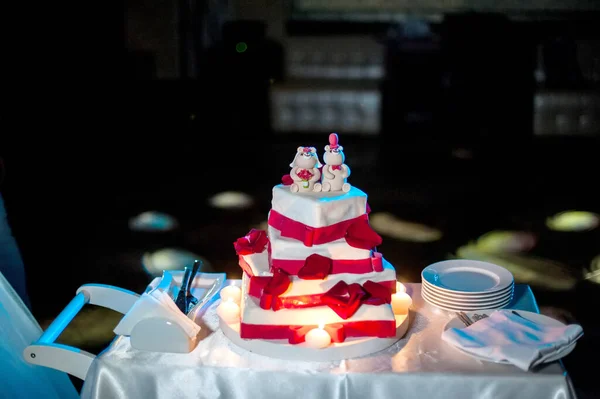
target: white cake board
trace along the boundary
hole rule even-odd
[[[315,361],[336,361],[369,355],[383,350],[391,346],[404,336],[409,326],[409,313],[402,315],[396,315],[396,336],[388,338],[364,337],[347,339],[341,343],[333,343],[326,348],[318,349],[308,347],[305,343],[295,344],[289,344],[288,340],[241,339],[239,331],[240,323],[229,325],[219,318],[220,327],[226,337],[238,346],[251,352],[270,357],[288,360]]]

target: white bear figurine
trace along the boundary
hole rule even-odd
[[[290,164],[291,170],[290,175],[294,183],[290,186],[291,192],[306,192],[313,191],[317,192],[321,191],[321,185],[319,182],[321,178],[321,173],[319,169],[322,165],[319,161],[315,147],[298,147],[297,152],[292,163]]]
[[[336,133],[331,133],[329,137],[329,145],[325,146],[325,152],[323,155],[325,165],[323,168],[322,191],[338,191],[349,192],[351,187],[347,180],[351,172],[349,167],[345,164],[345,156],[343,151],[343,147],[338,144],[338,137]]]

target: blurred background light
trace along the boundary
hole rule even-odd
[[[590,270],[589,272],[586,272],[585,277],[587,280],[597,284],[600,284],[600,255],[598,255],[591,261]]]
[[[591,212],[581,211],[565,211],[548,218],[546,221],[546,226],[552,230],[568,232],[587,231],[595,229],[600,223],[600,216]]]
[[[134,217],[129,220],[129,228],[134,231],[155,232],[163,232],[175,229],[178,225],[177,219],[167,214],[155,211],[146,211]]]
[[[535,235],[527,232],[517,231],[494,230],[486,233],[477,239],[474,245],[479,250],[492,253],[501,253],[505,252],[512,253],[526,252],[531,250],[536,245],[537,239]]]
[[[460,247],[456,250],[456,258],[485,261],[502,266],[509,270],[514,276],[516,282],[528,284],[533,286],[555,291],[563,291],[572,289],[576,284],[578,279],[574,272],[565,265],[555,261],[523,254],[518,254],[507,252],[489,252],[477,247],[474,243]]]
[[[267,231],[268,229],[268,221],[265,220],[257,224],[250,227],[251,228],[255,228],[255,229]]]
[[[455,148],[457,149],[453,149],[451,153],[453,157],[458,159],[467,160],[473,159],[473,152],[465,148]]]
[[[439,240],[443,236],[442,232],[434,228],[421,224],[402,220],[387,212],[372,213],[369,218],[370,223],[374,230],[381,234],[400,240],[404,241],[425,243]]]
[[[246,209],[251,207],[255,203],[252,197],[242,192],[230,191],[219,193],[213,196],[209,200],[209,204],[213,207],[221,209]]]
[[[195,260],[201,260],[203,263],[200,269],[200,272],[206,272],[211,270],[212,268],[210,264],[204,257],[183,249],[175,248],[165,248],[152,252],[148,252],[143,255],[142,262],[144,268],[149,275],[159,278],[164,270],[182,270],[187,266],[192,266]]]

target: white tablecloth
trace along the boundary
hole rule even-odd
[[[524,372],[513,366],[481,362],[461,353],[441,341],[442,327],[452,316],[424,303],[420,294],[421,284],[407,284],[408,291],[413,298],[415,311],[411,316],[411,324],[405,337],[387,350],[367,357],[327,363],[295,362],[273,359],[251,353],[232,344],[218,328],[218,321],[215,311],[216,303],[212,305],[203,317],[204,323],[214,331],[190,354],[170,354],[143,352],[132,349],[127,337],[118,337],[92,364],[83,387],[82,399],[148,399],[157,398],[180,399],[196,398],[243,399],[349,398],[366,399],[374,398],[457,399],[518,399],[558,399],[575,397],[568,377],[560,362],[545,365],[535,372]],[[517,284],[512,308],[538,312],[534,296],[528,286]]]

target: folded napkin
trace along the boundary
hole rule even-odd
[[[186,315],[181,312],[169,294],[159,289],[156,289],[148,293],[144,293],[140,298],[127,313],[113,331],[115,334],[129,336],[135,325],[142,320],[149,318],[162,317],[178,324],[190,338],[195,338],[200,331],[200,326],[190,319]]]
[[[567,350],[569,346],[583,335],[583,331],[580,325],[556,326],[548,326],[532,322],[514,314],[509,310],[499,310],[492,313],[489,317],[476,322],[464,329],[451,328],[443,332],[442,337],[444,341],[469,353],[495,361],[506,361],[526,371],[544,362],[551,357]]]

